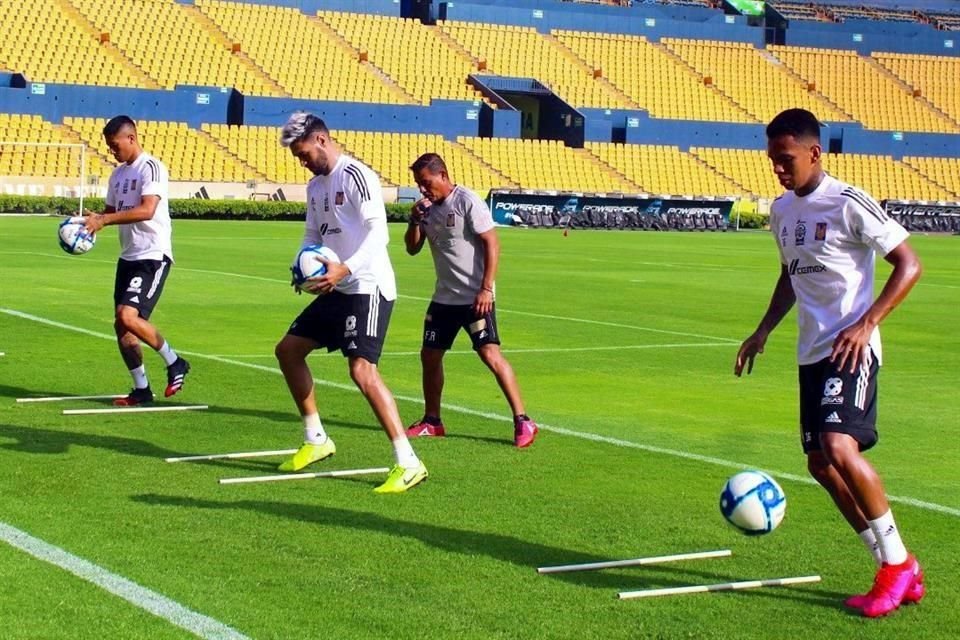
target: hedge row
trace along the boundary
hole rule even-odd
[[[170,204],[171,216],[175,218],[204,219],[275,220],[304,220],[305,204],[293,202],[231,200],[171,199]],[[79,198],[69,198],[30,196],[0,195],[0,213],[22,213],[75,215],[79,208]],[[392,222],[406,220],[409,213],[410,205],[394,203],[386,205],[388,220]],[[84,198],[84,208],[93,211],[102,211],[104,207],[104,198]]]

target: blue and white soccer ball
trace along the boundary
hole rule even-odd
[[[59,226],[58,233],[59,245],[65,252],[76,255],[83,254],[89,251],[94,247],[96,240],[96,234],[88,233],[85,229],[84,217],[76,216],[62,221]]]
[[[774,479],[760,471],[751,470],[738,473],[730,478],[724,486],[720,499],[720,510],[729,523],[747,535],[757,535],[769,533],[779,525],[784,518],[786,506],[786,498],[782,489]]]
[[[322,244],[304,246],[298,253],[291,268],[294,284],[301,288],[309,279],[322,277],[327,271],[326,265],[320,259],[339,264],[340,259],[332,249]]]

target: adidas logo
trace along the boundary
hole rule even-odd
[[[347,347],[349,349],[356,349],[357,347],[357,346],[354,341],[351,340]]]
[[[842,423],[842,421],[836,412],[832,412],[825,420],[826,423],[831,423],[838,424]]]
[[[139,305],[140,301],[138,296],[135,296],[130,299],[130,302],[137,303],[138,303]]]

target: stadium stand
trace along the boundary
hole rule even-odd
[[[915,98],[904,83],[875,63],[850,50],[819,49],[771,45],[768,49],[815,89],[870,129],[897,131],[918,131],[948,133],[960,133],[960,127],[942,114]]]
[[[37,115],[0,113],[0,141],[7,143],[27,143],[35,146],[0,144],[0,176],[40,176],[60,178],[80,177],[81,173],[79,153],[56,148],[52,145],[81,144],[81,140],[68,129],[46,121]],[[109,176],[112,167],[92,149],[87,146],[84,162],[86,175]]]
[[[913,199],[924,200],[956,200],[957,195],[934,183],[908,164],[899,162],[888,156],[843,153],[845,154],[826,154],[823,161],[825,169],[830,173],[840,179],[860,187],[879,200],[903,198],[902,194],[909,193]]]
[[[921,173],[932,182],[944,188],[950,195],[950,200],[960,199],[960,158],[926,157],[912,157],[906,156],[902,161]]]
[[[953,57],[906,54],[876,53],[871,55],[880,64],[916,90],[918,97],[928,100],[955,123],[960,123],[960,92],[958,92],[958,80],[960,80],[960,58]]]
[[[309,99],[387,103],[413,103],[412,99],[390,89],[370,65],[361,63],[361,53],[340,37],[324,21],[306,15],[294,8],[213,0],[197,0],[198,9],[248,53],[251,59],[282,87],[284,94]]]
[[[201,130],[208,135],[220,145],[268,180],[277,183],[305,183],[312,177],[309,171],[302,167],[286,148],[281,147],[279,143],[279,133],[277,127],[255,126],[232,126],[216,123],[202,125]]]
[[[719,173],[728,177],[742,188],[743,192],[752,196],[771,199],[779,195],[782,191],[772,173],[770,162],[765,151],[750,149],[736,149],[691,147],[690,153],[700,159]]]
[[[746,191],[696,157],[680,151],[676,146],[598,143],[587,143],[587,149],[600,159],[620,172],[644,192],[656,194],[685,194],[748,195]]]

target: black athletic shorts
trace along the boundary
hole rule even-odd
[[[467,330],[475,350],[486,344],[500,344],[496,321],[495,306],[484,316],[478,318],[471,305],[448,305],[431,302],[426,313],[424,321],[423,347],[446,350],[451,348],[457,335],[461,329]]]
[[[868,349],[867,357],[852,375],[847,367],[840,372],[827,358],[811,365],[800,365],[799,370],[801,442],[805,454],[821,448],[819,434],[823,432],[835,432],[848,434],[857,440],[861,451],[871,448],[878,440],[876,425],[877,401],[877,387],[879,366],[872,351]]]
[[[171,267],[171,259],[165,255],[162,260],[139,260],[131,261],[122,259],[118,260],[115,279],[114,298],[115,306],[130,306],[136,308],[143,319],[148,319],[159,299]]]
[[[386,300],[381,293],[369,294],[345,294],[335,291],[318,297],[301,312],[288,329],[288,334],[309,339],[318,343],[318,348],[326,348],[329,353],[339,348],[345,357],[361,357],[376,365],[381,355],[394,302]]]

